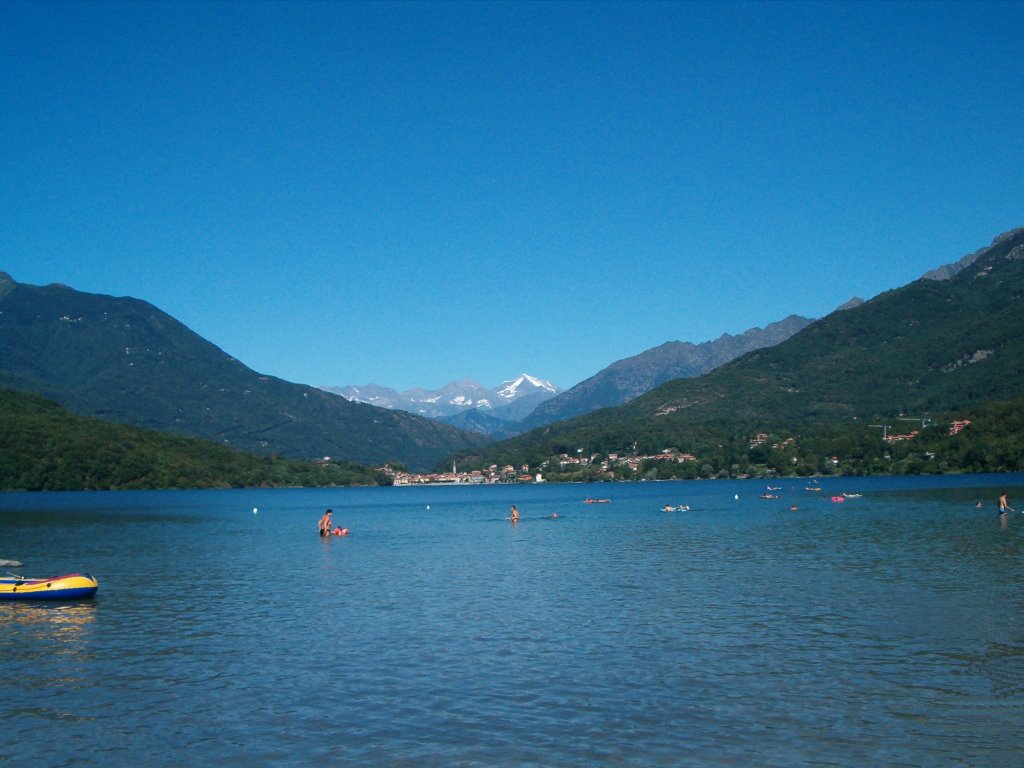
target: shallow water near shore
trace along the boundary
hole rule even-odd
[[[26,577],[88,571],[101,580],[96,599],[75,603],[0,603],[0,762],[28,766],[194,765],[551,766],[1019,765],[1024,689],[1024,515],[996,516],[997,492],[1008,489],[1012,506],[1024,510],[1024,475],[821,479],[822,492],[804,491],[804,480],[780,480],[780,499],[762,500],[763,481],[403,488],[0,494],[0,558],[21,560]],[[320,540],[315,525],[326,506],[352,535]],[[514,526],[505,518],[513,502],[523,518]],[[661,512],[664,505],[689,504],[689,512]],[[612,499],[609,504],[583,504],[587,496]],[[842,491],[863,496],[833,503]]]

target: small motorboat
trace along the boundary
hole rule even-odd
[[[0,600],[71,600],[92,598],[98,590],[98,580],[89,574],[72,573],[52,578],[44,579],[28,578],[11,574],[0,578]]]

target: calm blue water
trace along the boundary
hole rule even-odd
[[[1024,510],[1024,476],[822,479],[822,494],[804,492],[802,482],[785,480],[780,501],[758,500],[765,483],[749,481],[592,485],[38,494],[0,494],[0,558],[22,560],[24,576],[50,576],[76,570],[94,573],[102,585],[94,602],[50,605],[0,603],[0,763],[25,766],[208,765],[285,766],[1020,766],[1024,699],[1024,514],[1001,522],[994,510],[998,490],[1009,488],[1011,504]],[[316,536],[316,521],[327,505],[352,536],[324,541]],[[518,504],[523,520],[515,527],[504,519],[510,503]],[[865,494],[839,505],[828,500],[840,490]],[[689,513],[661,513],[665,503],[692,505]],[[586,496],[611,497],[608,505],[584,505]]]

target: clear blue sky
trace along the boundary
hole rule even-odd
[[[82,291],[139,297],[151,302],[257,371],[312,385],[381,384],[403,389],[470,377],[489,386],[526,371],[568,388],[613,362],[670,340],[700,342],[798,314],[818,318],[856,294],[867,299],[984,246],[1001,231],[1024,225],[1024,3],[401,3],[4,3],[0,9],[0,268],[26,284],[64,283]]]

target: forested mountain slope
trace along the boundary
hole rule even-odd
[[[685,450],[780,425],[792,429],[820,423],[955,411],[990,401],[1013,401],[1024,393],[1024,229],[1000,237],[971,264],[949,280],[922,279],[853,308],[830,314],[775,347],[754,351],[699,378],[674,380],[624,405],[544,427],[474,454],[482,461],[552,454],[582,446],[597,450],[657,450],[672,446]]]
[[[385,474],[345,462],[313,463],[239,452],[203,439],[178,436],[71,414],[52,401],[37,396],[0,387],[0,490],[83,490],[281,486],[369,485],[390,483]]]

